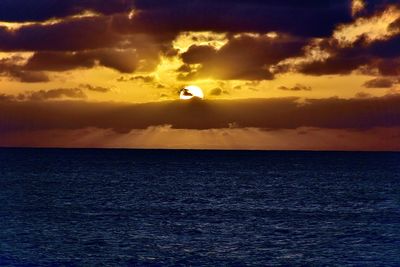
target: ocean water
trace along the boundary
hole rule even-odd
[[[304,152],[121,150],[0,149],[0,266],[278,266],[400,266],[400,153]]]

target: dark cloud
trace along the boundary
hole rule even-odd
[[[391,88],[394,84],[396,81],[392,79],[388,78],[377,78],[375,79],[370,80],[366,82],[365,82],[363,86],[367,88]]]
[[[390,24],[388,28],[390,30],[388,31],[396,32],[400,30],[400,18],[398,18],[398,19],[394,21],[394,22]]]
[[[17,69],[10,70],[8,74],[10,75],[10,77],[24,83],[36,83],[47,82],[50,80],[48,76],[44,73],[39,71],[28,71],[22,70],[19,68],[15,68]]]
[[[89,17],[91,18],[72,19],[49,25],[42,25],[38,24],[28,25],[12,31],[4,27],[0,27],[0,51],[35,51],[34,55],[27,63],[26,70],[35,71],[43,70],[56,71],[60,71],[69,70],[77,68],[91,68],[97,65],[112,68],[124,73],[130,73],[138,69],[142,71],[152,71],[158,65],[161,54],[168,53],[171,48],[171,43],[175,36],[167,34],[149,35],[145,33],[139,34],[123,34],[113,27],[111,22],[113,18],[105,17]]]
[[[357,68],[370,62],[371,59],[369,57],[361,55],[356,57],[347,57],[343,55],[336,55],[324,61],[315,61],[311,63],[306,63],[300,67],[299,72],[310,75],[332,75],[337,74],[342,75],[349,74],[353,71],[357,69]]]
[[[302,85],[300,84],[296,84],[295,86],[291,87],[281,86],[278,88],[279,90],[290,91],[310,91],[313,89],[309,86]]]
[[[0,21],[16,22],[37,21],[42,21],[54,18],[64,17],[79,14],[85,11],[91,11],[103,14],[110,14],[127,11],[133,6],[133,0],[109,0],[105,1],[101,0],[37,0],[32,1],[28,0],[2,0],[0,3]]]
[[[372,95],[365,92],[360,92],[356,93],[355,97],[358,98],[368,98],[373,97]]]
[[[60,88],[58,89],[42,90],[23,93],[16,96],[14,95],[8,95],[4,94],[0,95],[0,100],[13,101],[18,101],[16,102],[25,101],[42,101],[58,99],[62,98],[79,99],[83,99],[87,97],[83,90],[78,88]]]
[[[376,68],[379,72],[381,75],[388,76],[399,76],[400,74],[400,57],[396,58],[390,59],[383,59],[377,60],[371,64],[371,68]]]
[[[23,26],[17,29],[11,30],[5,27],[0,27],[0,51],[67,51],[71,52],[78,51],[84,51],[100,49],[135,49],[145,57],[146,55],[162,53],[166,55],[173,55],[171,43],[177,35],[166,33],[153,34],[142,31],[135,34],[134,30],[124,32],[113,24],[114,17],[85,17],[87,18],[71,19],[48,25],[36,24]]]
[[[303,46],[306,44],[306,40],[283,36],[276,38],[271,38],[265,35],[254,36],[245,34],[233,37],[224,46],[217,50],[209,46],[191,46],[186,52],[181,55],[183,61],[186,65],[182,66],[179,70],[183,71],[179,77],[180,79],[213,78],[231,80],[272,80],[274,76],[269,69],[270,66],[286,58],[301,55]],[[200,67],[183,67],[192,64],[200,64]]]
[[[359,14],[362,15],[370,15],[375,13],[380,12],[386,9],[388,5],[395,5],[400,6],[399,1],[397,0],[366,0],[365,3],[365,9]]]
[[[304,102],[299,102],[299,98],[291,98],[205,101],[200,100],[186,101],[170,101],[140,104],[106,103],[42,101],[6,101],[0,102],[0,114],[8,114],[0,117],[1,132],[26,131],[48,129],[79,129],[89,127],[112,129],[119,132],[127,132],[133,129],[143,129],[156,125],[170,125],[174,128],[187,129],[199,129],[226,128],[230,125],[236,125],[236,127],[253,127],[265,129],[293,129],[301,127],[312,127],[338,129],[367,129],[377,127],[400,127],[400,95],[391,95],[385,97],[345,99],[334,98],[322,99],[308,99]],[[45,93],[46,97],[50,93]],[[55,95],[59,96],[60,92]]]
[[[209,93],[209,95],[214,96],[219,96],[223,94],[229,95],[229,92],[218,87],[219,88],[216,88],[212,89]]]
[[[332,55],[324,61],[315,61],[302,64],[298,69],[299,72],[311,75],[348,74],[364,65],[368,69],[377,69],[381,75],[393,76],[400,75],[400,46],[400,35],[396,35],[388,40],[379,40],[371,43],[366,41],[365,36],[360,36],[358,40],[351,46],[347,47],[340,47],[337,41],[332,39],[325,40],[321,45],[321,48]]]
[[[180,0],[112,0],[108,1],[92,0],[39,0],[35,1],[15,0],[3,0],[0,4],[0,21],[41,21],[51,18],[63,18],[52,24],[35,23],[12,30],[0,26],[0,51],[33,51],[37,53],[20,76],[26,75],[26,81],[44,80],[44,74],[28,72],[48,69],[55,71],[77,68],[92,68],[98,61],[101,66],[113,68],[121,72],[130,73],[139,68],[143,71],[153,70],[159,62],[160,55],[174,56],[178,53],[170,44],[181,31],[204,31],[227,32],[230,39],[227,45],[218,50],[210,46],[194,46],[181,56],[185,63],[179,70],[179,78],[184,80],[211,77],[222,79],[232,79],[267,80],[275,78],[269,69],[271,65],[289,57],[297,56],[301,53],[301,49],[310,37],[330,36],[334,28],[341,23],[351,23],[351,0],[308,0],[304,1],[254,0],[243,1],[235,0],[196,0],[192,1]],[[345,50],[332,47],[332,57],[324,62],[315,62],[301,66],[300,72],[313,75],[336,74],[346,74],[363,65],[373,65],[381,71],[382,75],[398,75],[399,66],[395,60],[398,56],[399,40],[390,40],[386,42],[377,42],[367,47],[363,46]],[[274,30],[281,35],[299,37],[299,39],[289,38],[278,38],[274,40],[268,40],[264,37],[244,36],[234,38],[236,32],[266,33]],[[383,10],[389,4],[399,4],[395,1],[371,0],[367,5],[365,16]],[[86,11],[94,11],[99,15],[88,17],[67,17]],[[130,58],[116,51],[135,50],[137,55]],[[390,24],[390,30],[397,30],[399,21]],[[99,51],[114,51],[112,56],[104,54],[95,54]],[[134,16],[127,16],[133,6],[135,11]],[[394,72],[387,64],[396,64]],[[54,59],[42,59],[48,55],[54,56]],[[146,63],[142,66],[138,66],[138,61]],[[61,55],[51,54],[55,52],[66,53]],[[200,64],[200,68],[194,68],[194,64]]]
[[[371,56],[366,54],[360,53],[360,49],[362,49],[366,44],[362,38],[352,46],[343,48],[339,46],[339,43],[334,39],[326,39],[319,45],[322,50],[328,52],[330,55],[330,57],[323,61],[317,61],[307,62],[301,65],[298,70],[299,72],[310,75],[323,75],[338,74],[342,75],[351,73],[354,70],[361,66],[371,62]]]
[[[206,59],[214,56],[217,54],[217,50],[213,47],[211,46],[207,46],[203,45],[203,46],[192,45],[188,50],[188,51],[182,54],[181,56],[184,63],[189,64],[200,64]]]
[[[6,94],[0,93],[0,101],[15,101],[16,97],[15,99],[15,96]]]
[[[329,36],[336,24],[351,21],[350,0],[329,0],[325,1],[309,0],[305,1],[251,0],[246,1],[232,0],[215,1],[211,0],[194,1],[176,0],[169,1],[157,0],[136,0],[135,5],[139,11],[135,19],[135,23],[148,31],[155,32],[206,31],[229,32],[263,32],[276,31],[290,33],[303,36]]]
[[[209,94],[214,96],[218,96],[222,94],[223,92],[224,91],[220,88],[215,88],[211,90]]]
[[[31,70],[58,71],[65,71],[80,68],[91,68],[98,65],[114,69],[123,73],[133,73],[138,67],[140,58],[135,50],[114,50],[110,49],[104,50],[94,50],[75,52],[37,52],[30,58],[25,66],[26,69]]]
[[[111,28],[111,19],[106,17],[90,17],[85,18],[66,20],[58,23],[47,25],[36,24],[24,26],[18,29],[11,31],[4,27],[0,27],[0,50],[5,51],[71,51],[115,47],[123,40],[122,36],[114,32]]]
[[[43,90],[37,91],[24,94],[23,97],[25,100],[40,101],[55,99],[64,98],[81,99],[86,98],[86,94],[80,89],[78,88],[74,88],[70,89],[60,88],[61,89]]]
[[[369,45],[363,45],[355,46],[355,49],[359,48],[360,49],[362,50],[357,53],[361,53],[369,55],[375,57],[390,59],[394,57],[399,57],[400,55],[400,34],[399,34],[387,40],[377,41]]]
[[[0,75],[6,76],[14,80],[21,81],[19,82],[29,83],[48,82],[49,80],[48,76],[44,73],[39,71],[36,71],[24,70],[23,66],[20,64],[21,58],[17,57],[14,57],[10,58],[5,58],[0,60]]]
[[[189,73],[193,70],[192,69],[189,64],[184,64],[180,66],[177,70],[177,72],[188,73]]]
[[[134,80],[138,81],[138,80],[143,82],[146,83],[151,83],[155,81],[155,77],[151,75],[135,75],[137,76],[129,77],[124,77],[122,76],[116,80],[119,82],[121,82],[136,81]]]
[[[53,18],[59,18],[77,14],[87,11],[91,11],[105,15],[110,15],[129,12],[134,7],[136,13],[132,20],[121,23],[121,19],[116,21],[121,28],[131,29],[135,31],[141,31],[158,33],[163,32],[200,31],[235,32],[260,32],[279,31],[304,36],[329,36],[337,24],[350,22],[352,18],[350,8],[351,0],[308,0],[304,1],[288,0],[284,1],[276,0],[249,0],[245,1],[233,0],[204,0],[200,1],[172,0],[168,1],[160,0],[109,0],[105,1],[97,0],[37,0],[33,1],[19,0],[1,0],[0,5],[0,21],[24,22],[29,21],[41,21]],[[364,13],[370,14],[381,10],[388,4],[398,3],[396,0],[389,1],[385,0],[374,1],[370,0]]]
[[[100,86],[95,86],[88,84],[84,84],[80,85],[80,88],[89,90],[90,91],[101,93],[106,93],[111,91],[111,89],[109,88],[104,87]]]

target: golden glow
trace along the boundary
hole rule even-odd
[[[135,16],[136,14],[136,11],[133,9],[129,12],[128,17],[131,21]]]
[[[60,19],[52,18],[48,20],[41,22],[8,22],[0,21],[0,27],[5,27],[10,31],[14,31],[19,29],[25,26],[38,25],[44,26],[58,24],[66,20],[78,19],[90,17],[94,17],[99,16],[99,14],[92,11],[85,11],[83,12],[75,15],[69,16],[63,19]]]
[[[189,100],[195,97],[198,98],[202,99],[204,98],[204,94],[201,88],[197,86],[193,85],[191,85],[183,88],[180,93],[180,99],[183,100]]]
[[[257,39],[258,38],[267,38],[274,39],[279,37],[279,34],[276,32],[269,32],[265,34],[256,33],[248,32],[243,32],[245,33],[240,33],[233,35],[234,38],[249,37]]]
[[[319,61],[324,61],[330,57],[331,55],[321,47],[321,43],[325,40],[321,38],[316,38],[311,40],[309,44],[304,48],[304,56],[289,58],[284,60],[280,62],[276,65],[271,67],[270,70],[272,73],[276,73],[280,68],[285,68],[292,72],[296,72],[299,66],[303,64]]]
[[[203,32],[181,32],[173,43],[173,47],[181,52],[187,51],[190,46],[195,45],[207,45],[212,46],[217,49],[218,49],[225,45],[228,41],[225,33],[217,33],[205,31]]]
[[[204,92],[209,99],[219,98],[234,99],[276,97],[288,96],[311,97],[317,98],[335,96],[347,98],[354,96],[357,92],[365,90],[362,85],[366,81],[372,78],[359,72],[355,72],[346,76],[334,75],[317,77],[304,75],[297,72],[301,64],[319,61],[324,61],[332,56],[323,44],[328,39],[314,38],[304,48],[304,55],[285,59],[268,69],[276,74],[274,80],[257,81],[235,80],[220,80],[207,77],[205,78],[193,76],[190,81],[177,79],[178,70],[184,63],[179,53],[186,52],[191,45],[206,45],[211,46],[218,50],[229,42],[229,38],[238,38],[243,37],[273,39],[286,38],[285,34],[278,32],[257,33],[247,32],[236,33],[229,36],[225,33],[204,31],[202,32],[181,32],[172,43],[173,48],[180,52],[174,56],[161,56],[156,68],[151,70],[144,67],[145,60],[141,60],[135,73],[120,73],[112,69],[99,66],[89,69],[76,69],[64,72],[43,71],[50,78],[50,82],[44,83],[22,83],[5,75],[1,79],[0,94],[11,92],[15,94],[26,91],[47,90],[58,88],[75,88],[87,83],[113,89],[105,93],[86,91],[89,101],[123,101],[141,103],[152,101],[162,101],[176,99],[177,89],[182,88],[190,82],[202,88],[200,95],[193,95],[200,98],[204,98]],[[369,42],[388,39],[399,33],[388,29],[388,25],[400,17],[400,9],[390,5],[386,10],[369,17],[356,17],[353,23],[339,25],[329,39],[338,40],[341,46],[351,46],[364,34]],[[61,19],[52,19],[42,22],[34,22],[12,23],[0,22],[0,27],[5,26],[10,30],[15,30],[21,27],[34,24],[41,25],[55,24],[66,20],[97,16],[98,14],[91,12],[85,12],[80,14]],[[3,62],[19,66],[24,65],[29,57],[33,56],[33,51],[25,52],[0,52],[0,60],[14,58]],[[289,87],[299,83],[313,87],[311,91],[284,91],[277,89],[282,86]],[[152,43],[151,37],[143,34],[135,34],[125,45],[132,43]],[[361,10],[363,1],[353,0],[353,10]],[[138,15],[140,10],[131,9],[126,15],[131,19]],[[385,95],[386,90],[376,90],[369,93],[375,96]],[[134,79],[135,76],[154,77],[152,81],[145,81],[141,79]],[[222,63],[222,67],[214,68],[214,72],[222,71],[225,67]],[[193,72],[201,65],[190,64]],[[215,90],[226,93],[220,95],[211,94]],[[190,99],[192,96],[182,96],[182,91],[179,99]],[[289,71],[285,74],[281,73],[282,68]],[[118,81],[121,76],[125,77],[125,81]],[[142,90],[131,90],[138,87]]]
[[[365,18],[363,17],[359,18],[354,22],[350,24],[344,24],[338,27],[338,28],[334,33],[333,37],[338,40],[341,46],[345,47],[350,46],[362,36],[365,36],[367,42],[371,42],[381,40],[386,40],[390,38],[399,33],[398,31],[391,31],[388,26],[395,21],[400,18],[400,9],[396,7],[391,6],[383,12],[376,15],[372,17]]]
[[[353,0],[352,3],[352,15],[354,16],[361,12],[365,7],[365,4],[363,0]]]
[[[0,61],[3,60],[3,62],[8,59],[13,59],[13,63],[19,65],[24,65],[27,61],[34,53],[32,52],[0,52]]]

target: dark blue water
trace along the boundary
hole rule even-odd
[[[189,151],[88,150],[0,149],[0,265],[19,266],[96,266],[245,266],[285,265],[400,266],[400,153],[286,152]]]

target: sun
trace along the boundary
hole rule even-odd
[[[194,97],[202,99],[204,98],[204,94],[201,88],[197,86],[193,85],[191,85],[184,87],[180,92],[180,99],[183,100],[188,100],[194,98]]]

